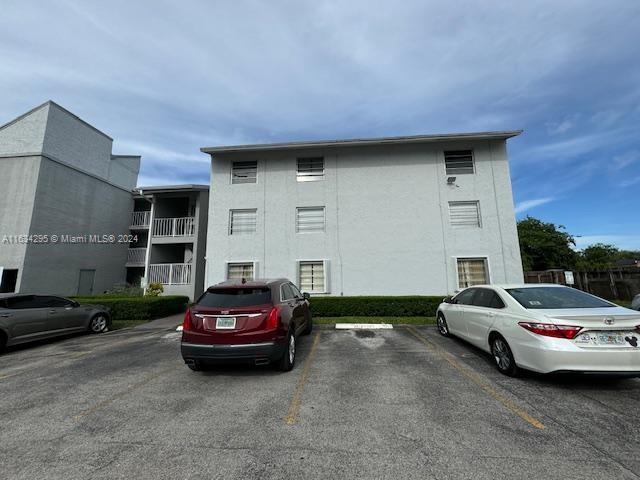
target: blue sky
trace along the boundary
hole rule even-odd
[[[314,139],[494,130],[523,128],[525,133],[509,143],[514,194],[518,219],[528,215],[565,225],[581,246],[600,241],[640,250],[640,3],[634,0],[493,2],[363,1],[143,1],[3,0],[0,28],[0,124],[51,98],[114,138],[114,153],[142,154],[143,163],[139,184],[208,183],[208,159],[198,148],[212,145]]]

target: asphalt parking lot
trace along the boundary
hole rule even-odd
[[[283,374],[264,367],[219,367],[206,372],[190,372],[179,357],[179,333],[167,330],[125,330],[98,336],[82,336],[13,349],[0,357],[0,452],[2,478],[129,478],[257,478],[390,478],[583,479],[640,478],[640,380],[569,377],[549,378],[532,375],[519,379],[505,378],[494,370],[487,356],[460,341],[440,338],[433,327],[401,327],[385,331],[338,331],[320,328],[300,340],[296,369]]]

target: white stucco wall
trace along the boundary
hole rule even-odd
[[[507,157],[504,140],[376,147],[333,148],[324,150],[285,151],[215,156],[212,162],[212,170],[207,249],[207,286],[225,279],[227,262],[254,261],[258,263],[257,277],[287,277],[297,283],[297,260],[328,260],[328,293],[332,295],[401,295],[406,294],[439,295],[457,290],[456,257],[487,257],[492,283],[521,282],[522,275]],[[476,174],[457,176],[456,186],[447,186],[443,150],[474,149]],[[449,226],[448,201],[479,200],[483,227],[453,228]],[[298,234],[295,230],[296,207],[325,206],[327,230],[323,233]],[[258,231],[252,235],[228,235],[229,209],[258,208]],[[297,182],[296,177],[296,159],[300,156],[325,156],[325,179],[317,182]],[[258,160],[258,183],[231,185],[230,174],[231,160]]]

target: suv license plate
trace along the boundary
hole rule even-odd
[[[236,322],[236,318],[234,317],[217,317],[216,322],[216,329],[235,329]]]

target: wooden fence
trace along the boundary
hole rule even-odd
[[[604,298],[612,300],[629,300],[640,292],[640,268],[633,267],[629,268],[615,268],[604,270],[580,271],[573,271],[573,282],[571,286]],[[567,276],[564,270],[553,270],[524,272],[525,283],[551,283],[569,285]]]

